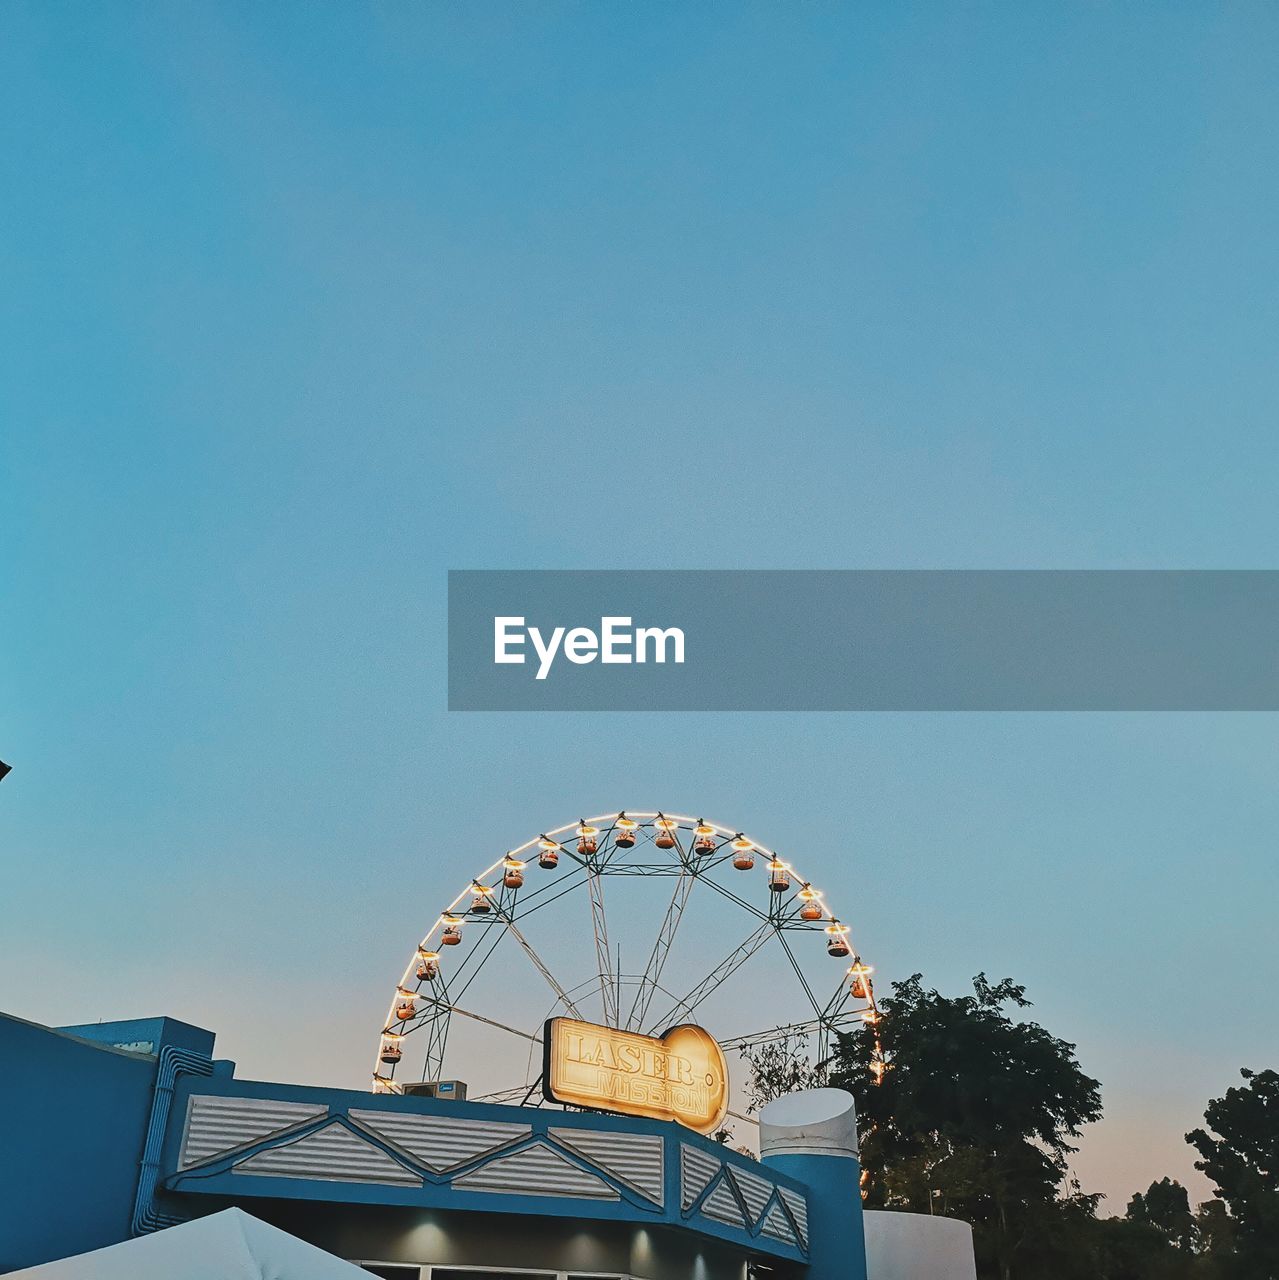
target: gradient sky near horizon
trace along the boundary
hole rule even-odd
[[[168,1013],[213,1028],[243,1075],[358,1085],[403,958],[448,894],[502,849],[579,814],[628,807],[708,814],[788,851],[845,902],[877,970],[958,992],[978,970],[1024,981],[1040,1018],[1103,1083],[1106,1120],[1085,1132],[1075,1171],[1119,1213],[1130,1194],[1167,1173],[1207,1195],[1182,1136],[1244,1067],[1279,1066],[1273,978],[1279,719],[1271,715],[449,715],[444,708],[444,572],[451,567],[1279,567],[1278,201],[1279,11],[1265,4],[858,5],[38,4],[12,2],[0,20],[0,544],[0,754],[15,770],[0,787],[0,1009],[50,1023]]]

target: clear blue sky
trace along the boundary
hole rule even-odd
[[[1275,567],[1279,522],[1277,196],[1279,13],[1270,5],[190,5],[9,3],[0,48],[0,612],[0,754],[17,767],[0,789],[0,1008],[50,1022],[168,1012],[214,1028],[245,1075],[362,1083],[391,982],[441,894],[517,839],[583,812],[627,806],[709,813],[792,850],[835,891],[855,895],[861,943],[886,978],[916,971],[950,991],[981,969],[1027,982],[1039,1015],[1105,1084],[1106,1121],[1088,1134],[1077,1169],[1112,1208],[1164,1173],[1194,1180],[1182,1135],[1242,1066],[1279,1066],[1273,981],[1279,722],[1272,716],[487,716],[444,712],[444,577],[447,567]]]

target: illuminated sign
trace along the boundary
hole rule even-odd
[[[543,1093],[548,1100],[570,1105],[660,1119],[672,1119],[704,1134],[720,1127],[728,1105],[727,1065],[720,1047],[707,1031],[693,1025],[679,1025],[658,1038],[566,1018],[553,1018],[546,1025]]]

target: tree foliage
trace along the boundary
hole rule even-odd
[[[1245,1069],[1240,1072],[1247,1085],[1229,1089],[1223,1098],[1210,1100],[1204,1114],[1209,1129],[1197,1128],[1186,1136],[1202,1157],[1195,1165],[1211,1179],[1228,1208],[1236,1256],[1232,1274],[1248,1280],[1277,1280],[1279,1276],[1279,1073],[1272,1070],[1256,1072]]]
[[[1186,1188],[1166,1176],[1131,1198],[1125,1217],[1098,1217],[1099,1196],[1087,1194],[1068,1176],[1067,1161],[1080,1128],[1100,1116],[1099,1085],[1081,1070],[1071,1045],[1020,1015],[1029,1005],[1024,988],[1008,979],[994,984],[978,974],[971,996],[945,998],[914,975],[882,1001],[878,1030],[887,1065],[879,1081],[872,1034],[867,1029],[842,1038],[832,1061],[813,1064],[800,1043],[782,1035],[747,1052],[751,1110],[784,1093],[827,1083],[849,1089],[857,1098],[867,1207],[948,1214],[971,1222],[982,1280],[1279,1280],[1279,1073],[1243,1071],[1247,1085],[1207,1104],[1205,1128],[1186,1135],[1202,1156],[1197,1165],[1215,1182],[1221,1196],[1192,1209]]]
[[[1092,1217],[1099,1198],[1064,1184],[1073,1138],[1101,1113],[1099,1084],[1080,1069],[1072,1045],[1013,1015],[1029,1006],[1023,987],[1008,979],[993,984],[979,973],[971,996],[947,997],[924,987],[920,974],[893,985],[892,995],[884,999],[878,1028],[887,1068],[878,1084],[870,1035],[859,1032],[844,1038],[830,1074],[831,1083],[851,1090],[858,1102],[867,1205],[956,1215],[972,1223],[983,1272],[1006,1279],[1043,1274],[1047,1255],[1059,1251],[1074,1219]]]
[[[746,1086],[748,1111],[753,1113],[772,1100],[791,1092],[824,1086],[827,1080],[826,1064],[813,1064],[801,1039],[779,1034],[773,1039],[742,1050],[750,1071]]]
[[[1195,1232],[1194,1237],[1196,1251],[1205,1255],[1223,1257],[1235,1251],[1235,1228],[1225,1202],[1217,1198],[1201,1203],[1195,1210],[1194,1219]]]
[[[1128,1206],[1126,1216],[1129,1220],[1151,1226],[1173,1245],[1184,1250],[1190,1250],[1196,1233],[1187,1190],[1179,1182],[1166,1178],[1151,1184],[1146,1193],[1135,1193]]]

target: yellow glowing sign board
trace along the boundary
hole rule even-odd
[[[688,1024],[675,1027],[658,1038],[566,1018],[553,1018],[545,1026],[544,1094],[548,1100],[570,1105],[679,1122],[701,1133],[711,1133],[722,1124],[728,1101],[728,1078],[725,1058],[717,1042],[702,1028]]]

